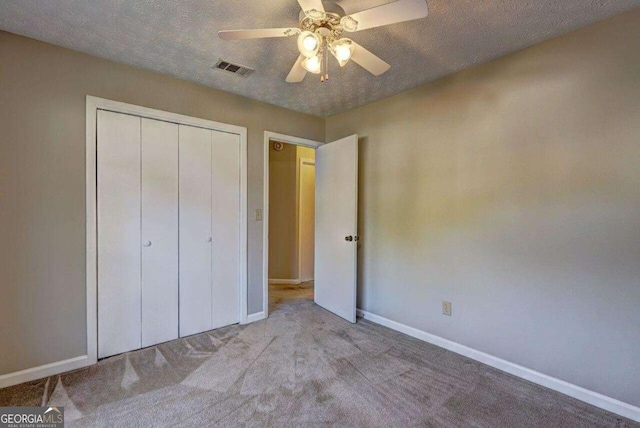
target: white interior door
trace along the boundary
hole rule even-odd
[[[141,136],[142,170],[141,174],[142,188],[142,275],[141,296],[142,348],[178,338],[178,170],[178,124],[143,118]]]
[[[211,329],[212,321],[212,289],[211,285],[212,275],[212,231],[211,227],[212,209],[212,138],[210,130],[188,126],[179,125],[179,157],[180,193],[179,197],[180,253],[180,304],[180,336],[186,336]]]
[[[240,258],[241,254],[240,227],[240,135],[216,131],[212,131],[212,173],[211,177],[212,199],[211,221],[212,229],[212,290],[211,311],[212,317],[211,330],[239,322],[240,318],[239,309]]]
[[[140,131],[141,121],[139,117],[99,110],[97,117],[97,190],[98,277],[98,357],[101,358],[141,348],[141,319],[140,315],[141,299],[140,289],[141,267],[141,222],[140,201],[141,193],[140,178],[141,150]]]
[[[314,279],[314,249],[315,245],[314,240],[315,216],[315,161],[312,159],[301,158],[299,168],[299,260],[299,275],[301,282],[310,281]]]
[[[357,232],[357,214],[358,138],[356,134],[319,147],[316,151],[316,188],[315,197],[316,201],[315,254],[315,303],[351,322],[356,320]]]

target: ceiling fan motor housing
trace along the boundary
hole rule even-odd
[[[344,30],[340,22],[340,15],[333,13],[327,13],[324,19],[317,20],[304,16],[300,24],[301,31],[309,31],[314,33],[321,37],[326,39],[331,42],[340,38],[344,31]]]

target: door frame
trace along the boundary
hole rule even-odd
[[[239,322],[243,324],[247,323],[247,294],[248,290],[247,281],[248,268],[247,257],[247,171],[247,128],[178,114],[86,95],[86,147],[85,151],[86,171],[86,279],[87,356],[89,365],[97,362],[98,349],[97,334],[97,290],[98,284],[97,275],[97,110],[104,110],[146,118],[218,131],[239,135],[240,140],[240,254],[239,309],[240,316]]]
[[[269,280],[268,270],[269,262],[269,152],[270,142],[273,140],[293,145],[309,147],[316,149],[326,143],[269,131],[264,131],[264,136],[263,175],[263,213],[262,217],[263,223],[263,266],[262,270],[263,282],[263,318],[268,317],[269,301],[268,295],[269,287],[268,288]]]

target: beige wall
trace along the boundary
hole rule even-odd
[[[301,158],[315,159],[315,149],[288,144],[284,144],[284,149],[276,152],[270,142],[269,153],[269,279],[299,280],[299,264],[298,231],[299,227],[298,208],[298,166]]]
[[[115,63],[0,31],[0,281],[0,375],[86,354],[85,260],[85,95],[90,95],[211,120],[248,127],[248,213],[262,208],[263,134],[265,130],[324,141],[324,120],[183,81]],[[253,215],[249,215],[248,233],[249,241],[249,313],[262,311],[262,222],[253,222]]]
[[[360,137],[359,235],[363,236],[359,256],[359,307],[369,311],[635,405],[640,403],[640,93],[640,9],[476,68],[326,120],[328,142],[356,132]],[[441,315],[441,300],[453,301],[453,317]]]

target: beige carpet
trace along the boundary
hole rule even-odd
[[[103,360],[93,367],[0,390],[0,405],[64,405],[69,426],[149,427],[154,426],[243,426],[438,427],[609,427],[640,426],[615,415],[501,372],[453,353],[363,320],[350,324],[315,305],[309,299],[312,289],[294,291],[288,300],[283,289],[272,295],[274,310],[267,320],[244,326],[232,326]]]

